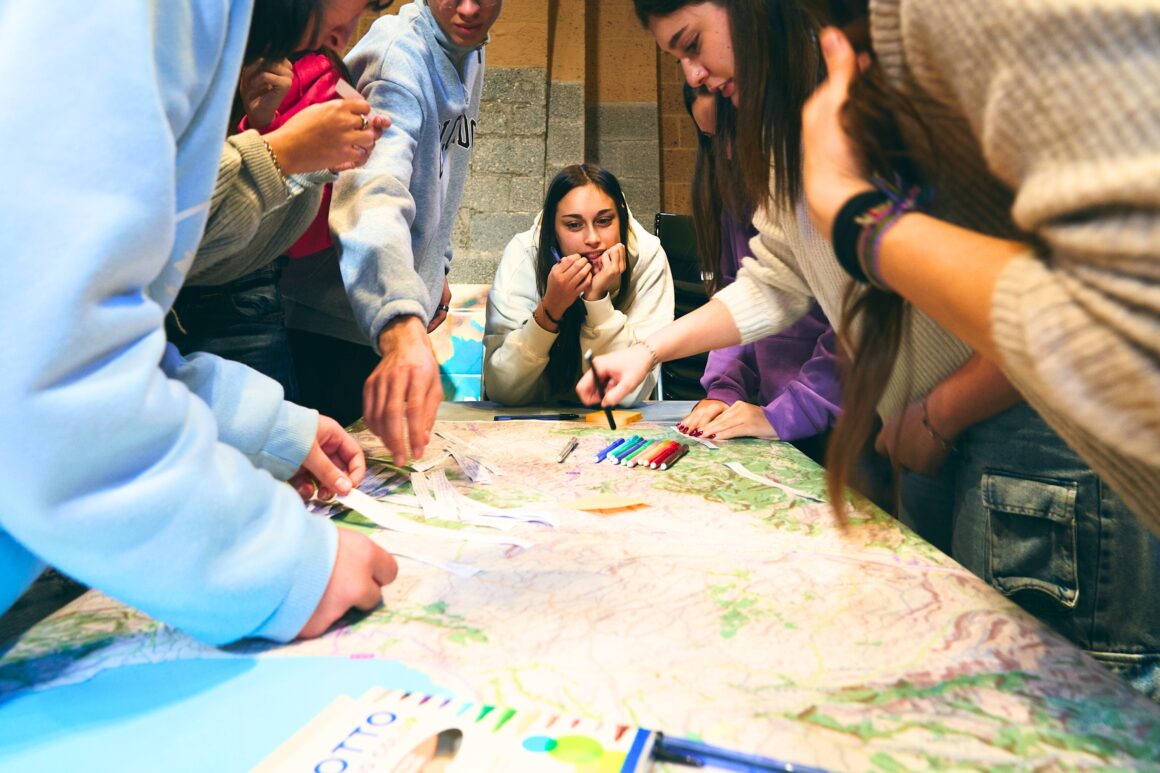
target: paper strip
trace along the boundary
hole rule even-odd
[[[779,489],[793,496],[815,502],[824,503],[825,499],[808,493],[773,480],[766,476],[751,472],[739,462],[731,462],[724,464],[727,468],[739,475],[751,481]]]
[[[338,498],[342,503],[382,527],[390,530],[443,540],[453,540],[502,545],[510,545],[522,548],[529,548],[533,544],[517,537],[497,535],[487,535],[462,530],[444,529],[417,523],[401,516],[389,506],[356,489],[347,494]]]

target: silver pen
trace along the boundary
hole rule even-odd
[[[578,439],[572,436],[568,441],[558,456],[557,463],[563,463],[570,454],[578,445]]]

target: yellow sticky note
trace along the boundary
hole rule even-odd
[[[642,420],[642,413],[638,411],[626,409],[614,409],[612,412],[617,428],[621,428],[638,421]],[[602,409],[594,412],[587,414],[585,418],[586,422],[607,426],[607,419]]]
[[[644,500],[606,493],[593,495],[568,502],[561,502],[560,505],[567,508],[588,511],[595,511],[618,510],[647,505],[648,503]]]

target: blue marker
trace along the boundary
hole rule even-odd
[[[624,439],[617,447],[610,451],[606,458],[606,461],[616,462],[620,454],[626,451],[640,439],[639,436],[634,434]]]
[[[633,437],[631,444],[627,443],[611,455],[614,464],[619,464],[627,459],[627,457],[644,446],[649,441],[638,436]]]
[[[599,452],[594,458],[594,463],[599,463],[604,460],[607,455],[613,450],[622,444],[626,440],[623,438],[615,440],[608,446]]]

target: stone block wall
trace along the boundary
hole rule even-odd
[[[589,110],[588,124],[590,131],[588,158],[613,172],[620,181],[627,201],[636,219],[650,231],[661,201],[659,172],[658,129],[657,107],[655,103],[601,103]]]
[[[453,236],[454,258],[452,263],[451,282],[490,284],[505,244],[517,233],[528,228],[542,201],[548,126],[546,69],[537,67],[489,68],[486,75],[471,166]]]

